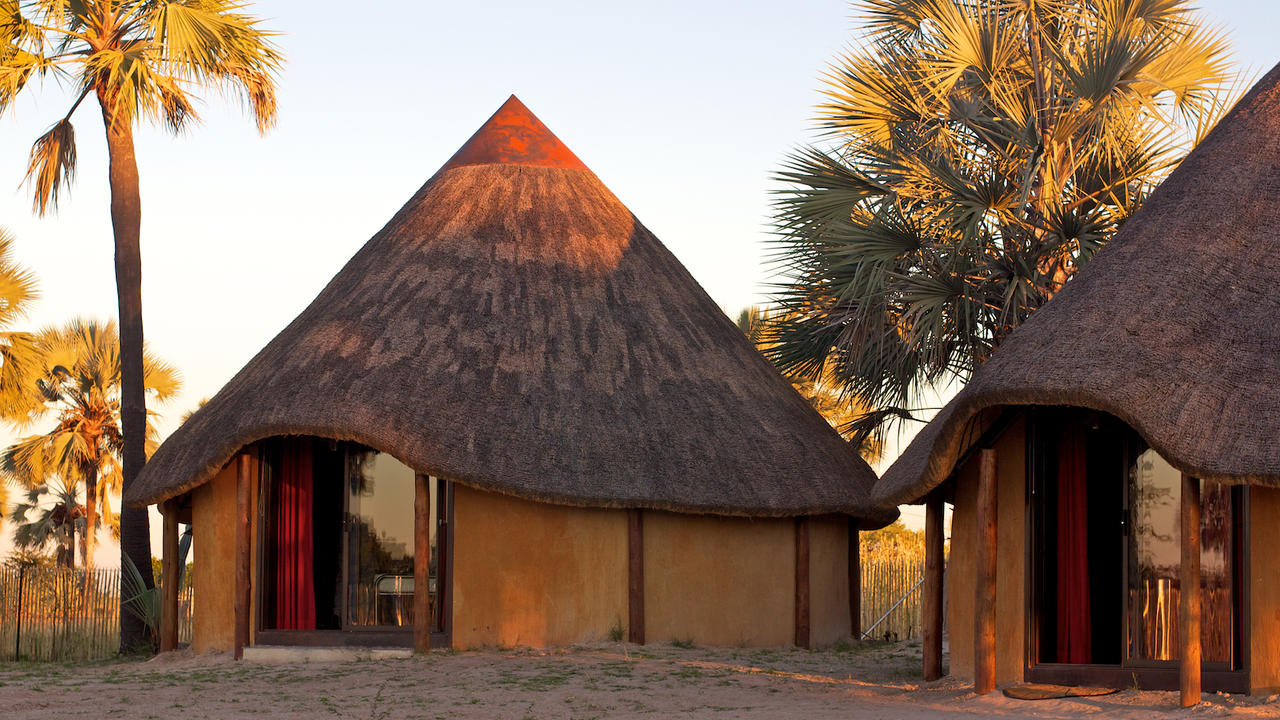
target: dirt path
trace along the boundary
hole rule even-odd
[[[680,648],[669,645],[645,646],[605,645],[550,651],[442,652],[419,658],[330,664],[255,665],[232,662],[227,656],[179,653],[145,662],[115,662],[75,666],[0,663],[0,704],[5,718],[326,718],[511,718],[805,718],[955,719],[988,716],[1023,718],[1273,717],[1280,718],[1280,702],[1233,696],[1206,696],[1206,704],[1191,710],[1177,709],[1175,693],[1130,690],[1100,698],[1028,702],[1008,699],[999,694],[977,699],[956,681],[918,684],[919,645],[870,644],[823,651]]]

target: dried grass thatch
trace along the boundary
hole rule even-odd
[[[979,412],[998,406],[1037,405],[1078,406],[1107,412],[1130,424],[1171,464],[1190,475],[1222,482],[1280,485],[1280,289],[1280,202],[1280,69],[1278,65],[1252,89],[1170,176],[1100,254],[1050,302],[1013,333],[967,385],[919,435],[876,485],[875,499],[890,505],[917,501],[949,477]]]
[[[874,507],[868,499],[875,474],[760,355],[669,251],[514,98],[352,258],[309,307],[161,446],[125,499],[150,504],[191,490],[212,477],[244,446],[269,436],[302,434],[357,441],[391,454],[420,472],[443,476],[468,485],[552,503],[752,516],[779,516],[839,512],[888,523],[897,512]]]

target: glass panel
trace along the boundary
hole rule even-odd
[[[414,564],[414,471],[390,456],[372,450],[353,448],[347,453],[346,480],[348,491],[347,626],[411,626],[413,622]]]
[[[1202,606],[1202,654],[1205,662],[1233,662],[1235,638],[1234,625],[1234,521],[1232,488],[1219,483],[1203,482],[1201,495],[1202,515],[1202,536],[1201,569],[1203,589]]]
[[[1129,626],[1131,657],[1138,660],[1171,661],[1179,658],[1178,620],[1179,602],[1181,473],[1170,465],[1153,450],[1148,449],[1139,455],[1131,469],[1130,500],[1130,619]],[[1234,635],[1233,614],[1233,531],[1232,496],[1229,487],[1206,482],[1202,489],[1202,662],[1230,663],[1233,658]]]

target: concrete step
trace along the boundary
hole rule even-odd
[[[244,648],[243,661],[261,664],[337,663],[370,660],[408,658],[413,656],[410,648],[389,647],[326,647],[258,645]]]

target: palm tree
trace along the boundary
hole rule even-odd
[[[275,80],[283,60],[258,20],[241,12],[245,3],[235,0],[0,0],[0,112],[4,111],[31,81],[52,75],[71,81],[77,95],[68,112],[34,143],[26,177],[34,188],[34,207],[41,215],[57,203],[59,190],[72,179],[77,164],[72,117],[85,99],[92,96],[100,111],[106,131],[123,374],[122,415],[124,436],[123,481],[128,486],[145,463],[144,428],[146,424],[139,236],[142,211],[132,129],[140,118],[158,122],[177,134],[197,120],[194,91],[214,88],[243,95],[261,132],[268,130],[276,120]],[[151,587],[149,530],[146,509],[123,510],[121,553],[130,556]],[[121,637],[123,650],[144,644],[144,629],[132,616],[122,612]]]
[[[40,356],[31,333],[0,330],[0,418],[21,423],[40,403],[35,383],[40,365]],[[0,226],[0,328],[7,328],[24,315],[37,298],[36,283],[32,272],[18,264],[14,258],[14,237],[4,228]],[[0,526],[9,514],[7,484],[0,481]]]
[[[870,464],[882,458],[883,444],[874,438],[857,434],[856,421],[867,409],[858,397],[843,392],[839,386],[825,377],[811,379],[793,376],[790,381],[797,392],[809,402],[830,425],[848,441],[854,443],[860,456]],[[767,354],[770,341],[767,332],[770,323],[776,321],[777,313],[755,306],[741,309],[736,322],[739,328],[761,352]]]
[[[15,524],[13,540],[16,549],[25,552],[41,552],[53,544],[55,565],[74,569],[76,536],[85,534],[85,509],[79,502],[75,490],[62,483],[50,486],[41,485],[29,489],[24,502],[18,503],[11,512],[10,518]],[[46,497],[52,497],[52,502],[40,501]]]
[[[46,403],[33,417],[33,423],[52,415],[57,423],[47,431],[21,439],[0,454],[0,471],[5,477],[28,488],[42,487],[56,478],[73,493],[83,486],[86,529],[82,537],[82,555],[85,566],[91,568],[100,508],[110,523],[109,497],[120,492],[123,484],[120,458],[124,445],[121,429],[121,380],[120,343],[115,323],[76,319],[63,326],[41,331],[36,342],[46,355],[47,372],[37,384]],[[181,380],[178,371],[148,352],[144,356],[144,384],[149,395],[158,402],[167,402],[181,390]],[[156,432],[149,421],[146,428],[149,451],[156,442]]]
[[[31,333],[7,330],[28,311],[38,296],[34,274],[17,263],[14,257],[14,237],[4,228],[0,226],[0,329],[0,367],[0,419],[15,422],[22,422],[31,411],[39,407],[40,400],[35,383],[40,371],[40,354]]]
[[[854,5],[866,24],[863,42],[832,64],[818,118],[828,144],[799,150],[780,171],[776,248],[784,278],[775,296],[782,310],[769,330],[771,359],[789,375],[828,377],[872,406],[859,420],[860,431],[881,433],[890,420],[914,417],[923,391],[956,377],[965,381],[1009,332],[1069,281],[1233,102],[1235,94],[1223,33],[1204,26],[1186,0],[862,0]]]

